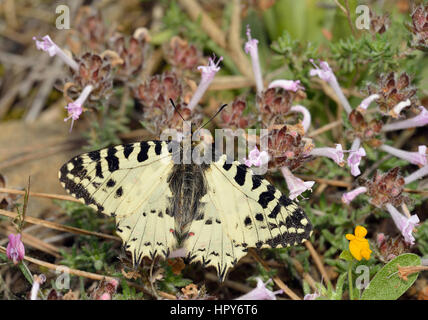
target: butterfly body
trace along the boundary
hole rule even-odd
[[[249,247],[263,248],[285,247],[298,244],[308,239],[312,231],[312,226],[301,208],[262,177],[255,174],[243,164],[228,161],[226,156],[212,152],[212,162],[199,164],[190,162],[188,157],[194,150],[194,144],[187,150],[173,141],[144,141],[136,143],[116,146],[76,156],[61,167],[59,174],[59,178],[64,188],[72,195],[98,211],[116,218],[118,235],[123,239],[124,247],[130,252],[136,265],[146,256],[153,258],[159,256],[166,258],[177,248],[184,248],[188,262],[199,262],[206,266],[213,266],[217,269],[220,279],[224,279],[228,269],[232,267],[246,254]]]

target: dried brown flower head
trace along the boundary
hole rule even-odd
[[[62,294],[54,289],[51,289],[48,294],[47,296],[47,300],[63,300],[63,298]]]
[[[170,103],[170,98],[174,101],[177,109],[185,120],[190,120],[194,123],[199,124],[202,119],[201,115],[197,112],[192,112],[186,105],[185,101],[189,98],[190,88],[184,83],[178,79],[176,74],[171,72],[167,72],[160,75],[153,76],[137,87],[134,91],[134,96],[138,101],[142,107],[143,115],[143,120],[148,130],[158,136],[164,129],[176,129],[181,132],[183,126],[183,122],[180,116]]]
[[[131,80],[131,78],[137,76],[140,71],[142,70],[144,62],[144,57],[146,49],[146,44],[147,38],[144,34],[140,32],[138,37],[133,37],[127,38],[122,34],[115,34],[115,36],[110,39],[110,47],[113,51],[117,52],[122,62],[121,64],[117,65],[117,69],[115,73],[115,77],[120,80],[126,82]]]
[[[233,102],[231,106],[223,110],[221,114],[221,126],[233,129],[241,128],[244,129],[250,126],[255,123],[255,118],[253,113],[246,115],[243,114],[246,107],[246,103],[244,99],[237,97]]]
[[[383,126],[383,122],[379,120],[373,119],[368,122],[365,119],[365,115],[356,109],[354,109],[348,116],[349,121],[353,129],[351,133],[350,131],[351,140],[357,137],[362,141],[366,142],[375,147],[381,145],[381,141],[377,138]]]
[[[389,14],[382,15],[378,15],[371,10],[370,11],[370,32],[373,34],[382,34],[387,31],[390,25],[390,21]]]
[[[428,51],[428,4],[421,4],[414,9],[411,15],[412,20],[412,24],[407,25],[407,26],[413,35],[412,45],[416,48],[424,51]]]
[[[175,36],[163,47],[163,51],[166,59],[169,64],[173,67],[176,72],[185,71],[196,71],[196,68],[200,62],[202,55],[200,50],[198,50],[196,46],[177,36]]]
[[[404,72],[399,75],[391,71],[390,73],[381,75],[377,85],[370,85],[367,91],[371,94],[377,94],[381,97],[375,100],[381,112],[386,115],[390,115],[394,116],[394,107],[399,103],[409,99],[412,107],[416,108],[417,104],[417,99],[415,95],[417,91],[415,87],[411,85],[411,80],[409,75]]]
[[[271,88],[264,91],[259,95],[257,97],[257,104],[259,107],[263,123],[265,127],[270,127],[274,124],[280,124],[285,122],[284,117],[290,110],[293,101],[295,96],[295,93],[285,90],[281,88]]]
[[[276,168],[285,166],[292,170],[294,170],[301,166],[304,162],[308,161],[312,158],[309,154],[314,147],[310,139],[304,138],[299,129],[295,126],[287,126],[285,125],[281,128],[269,130],[268,137],[268,150],[270,157],[269,168]]]
[[[72,76],[71,84],[69,83],[65,85],[64,90],[65,96],[73,100],[75,100],[86,86],[91,85],[93,86],[91,93],[85,103],[90,103],[104,99],[108,99],[112,91],[113,82],[111,72],[111,65],[107,58],[103,58],[98,55],[90,53],[86,53],[80,58],[76,59],[78,66],[78,70],[76,71],[70,68]]]
[[[387,262],[404,253],[409,252],[410,246],[409,244],[405,242],[404,238],[400,235],[396,237],[392,238],[393,237],[386,236],[382,233],[377,235],[376,243],[378,250],[382,260],[386,263]]]
[[[370,197],[370,203],[376,207],[381,208],[385,206],[385,204],[390,203],[394,206],[397,207],[401,206],[403,203],[407,204],[411,200],[403,194],[404,183],[405,185],[404,178],[400,174],[400,167],[396,167],[383,174],[377,171],[373,176],[371,181],[363,181],[364,186],[367,187],[367,193]]]
[[[181,289],[182,293],[177,295],[177,298],[181,300],[212,300],[217,299],[213,296],[211,296],[207,294],[206,289],[204,285],[203,284],[199,290],[197,286],[197,285],[192,283]]]
[[[70,46],[75,54],[88,49],[95,52],[101,52],[107,48],[107,40],[111,32],[106,26],[99,11],[89,6],[82,6],[79,10],[76,16],[73,29],[78,32],[71,32],[71,36],[68,40]]]
[[[183,269],[185,268],[185,264],[182,258],[175,258],[173,259],[168,259],[167,262],[170,267],[171,265],[172,271],[175,275],[180,275]]]

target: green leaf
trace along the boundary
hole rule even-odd
[[[24,262],[21,261],[18,265],[18,266],[25,277],[30,284],[33,284],[33,277],[30,271],[27,266],[26,266]]]
[[[339,257],[341,259],[348,261],[353,261],[353,257],[349,250],[343,250]]]
[[[412,254],[402,254],[391,261],[387,264],[374,276],[369,285],[364,291],[361,297],[362,300],[396,300],[414,283],[417,278],[419,273],[415,273],[409,276],[407,282],[398,276],[398,264],[402,267],[407,266],[415,266],[421,264],[421,259],[418,255]]]

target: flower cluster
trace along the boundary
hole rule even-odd
[[[411,14],[412,22],[408,27],[413,34],[412,45],[418,49],[428,51],[428,4],[421,4],[415,8]]]

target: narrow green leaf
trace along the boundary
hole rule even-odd
[[[362,300],[395,300],[397,299],[408,290],[417,278],[419,273],[416,273],[409,276],[407,282],[398,276],[398,264],[402,267],[407,266],[413,266],[420,265],[421,261],[420,257],[414,254],[402,254],[391,261],[382,268],[374,277],[370,282],[369,286],[365,289],[361,297]]]
[[[27,266],[26,266],[24,262],[21,261],[18,265],[18,266],[23,274],[24,276],[30,284],[33,284],[33,277]]]
[[[353,257],[349,250],[343,250],[339,257],[341,259],[348,261],[353,261]]]

